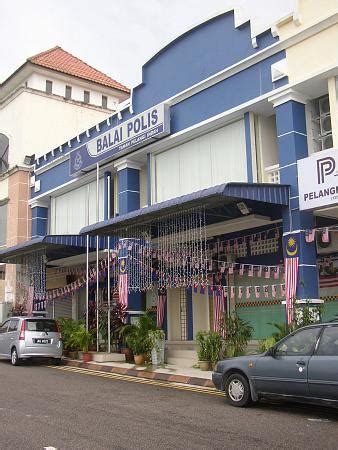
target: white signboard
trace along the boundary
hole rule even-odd
[[[298,175],[299,197],[299,204],[300,210],[306,210],[338,204],[338,149],[331,149],[318,152],[308,157],[298,161]]]

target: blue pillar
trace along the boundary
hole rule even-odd
[[[118,184],[119,214],[119,216],[140,208],[140,168],[134,163],[126,159],[115,164],[117,170]],[[128,299],[128,311],[139,311],[144,309],[144,306],[140,292],[134,292],[129,294]]]
[[[289,91],[286,95],[273,99],[276,116],[278,148],[279,152],[280,183],[290,185],[290,206],[284,209],[283,216],[283,232],[285,237],[291,232],[299,235],[299,247],[298,251],[299,259],[299,272],[297,290],[297,297],[301,299],[318,299],[318,275],[316,263],[316,248],[315,243],[305,243],[304,230],[314,228],[314,218],[312,212],[304,211],[299,211],[299,202],[297,160],[307,157],[308,152],[306,122],[304,101],[300,100],[299,96],[293,95]]]
[[[31,235],[32,233],[32,238],[34,238],[47,235],[48,231],[48,207],[40,205],[41,204],[35,203],[31,206],[32,212],[32,228]]]

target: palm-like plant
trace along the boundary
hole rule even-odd
[[[132,350],[134,355],[138,355],[147,353],[151,351],[152,342],[148,333],[157,329],[156,323],[154,318],[152,314],[147,313],[141,316],[140,316],[137,324],[129,324],[123,325],[120,329],[120,338],[121,336]]]

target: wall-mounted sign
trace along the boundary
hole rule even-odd
[[[164,104],[160,104],[144,112],[98,136],[76,149],[70,153],[70,174],[75,174],[119,153],[124,154],[143,146],[170,133],[170,115],[169,106]]]
[[[309,157],[298,161],[298,175],[299,197],[299,204],[300,210],[306,210],[338,204],[338,149],[331,149],[318,152]]]

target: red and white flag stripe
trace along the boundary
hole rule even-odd
[[[157,327],[162,329],[164,318],[165,313],[166,297],[167,299],[166,294],[160,294],[162,295],[158,295],[157,308]]]
[[[293,258],[285,258],[285,286],[286,304],[287,320],[288,324],[292,323],[293,319],[293,300],[296,295],[298,273],[299,257],[295,257]]]
[[[128,275],[126,274],[119,274],[119,289],[118,287],[119,295],[119,302],[127,307],[128,307]]]
[[[214,313],[214,331],[220,333],[221,331],[221,322],[223,318],[225,310],[224,303],[224,297],[223,292],[219,293],[213,292]]]

